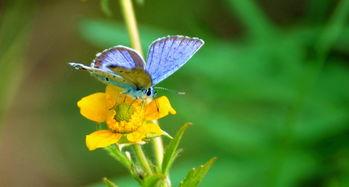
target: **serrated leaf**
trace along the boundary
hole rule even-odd
[[[162,172],[166,175],[171,167],[174,161],[178,155],[179,151],[177,151],[181,138],[182,140],[183,135],[186,130],[191,124],[192,123],[186,123],[180,128],[176,135],[174,139],[173,138],[167,147],[164,156],[162,164]]]
[[[119,187],[111,181],[105,177],[102,179],[104,184],[108,187]]]
[[[203,165],[202,165],[197,168],[193,168],[187,175],[184,180],[180,183],[180,187],[194,187],[198,185],[202,180],[205,176],[215,161],[216,159],[216,157],[213,158],[208,161],[208,162]]]

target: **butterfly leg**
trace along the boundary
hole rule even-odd
[[[128,112],[130,110],[132,105],[139,99],[136,98],[134,99],[133,100],[129,106],[128,108]],[[125,96],[125,98],[126,98],[126,97]]]
[[[160,111],[159,110],[160,106],[157,100],[155,99],[154,99],[156,106],[157,111],[159,114]]]
[[[147,102],[145,98],[141,98],[142,102],[142,106],[141,104],[142,108],[143,110],[145,106],[145,105]]]

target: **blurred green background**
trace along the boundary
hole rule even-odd
[[[134,1],[144,50],[151,41],[162,36],[177,34],[200,37],[206,41],[205,45],[185,67],[159,85],[188,93],[184,96],[161,92],[169,97],[178,114],[161,120],[162,128],[173,135],[182,123],[190,121],[194,124],[185,135],[182,144],[184,151],[175,164],[171,177],[175,184],[184,177],[187,171],[214,156],[219,158],[201,186],[243,187],[290,186],[322,186],[326,187],[349,186],[349,29],[348,24],[349,0],[206,0],[190,1],[186,0],[168,1],[145,0]],[[99,183],[104,176],[110,178],[122,187],[136,185],[128,177],[127,171],[102,150],[89,152],[85,146],[84,137],[95,129],[95,124],[80,116],[76,103],[82,97],[92,93],[104,90],[104,86],[86,73],[74,71],[66,64],[71,61],[89,63],[97,52],[118,44],[130,46],[117,0],[103,1],[106,6],[98,0],[73,1],[69,0],[54,1],[34,0],[2,0],[0,6],[0,186],[90,186]]]

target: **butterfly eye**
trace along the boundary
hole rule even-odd
[[[109,82],[109,78],[106,77],[105,80]]]
[[[152,94],[152,91],[150,87],[147,91],[146,95],[149,96],[153,95]]]

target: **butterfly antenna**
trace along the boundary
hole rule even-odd
[[[169,91],[167,92],[175,93],[179,95],[185,95],[186,93],[187,92],[173,90],[171,89],[166,88],[162,87],[154,87],[155,89],[160,90]]]

